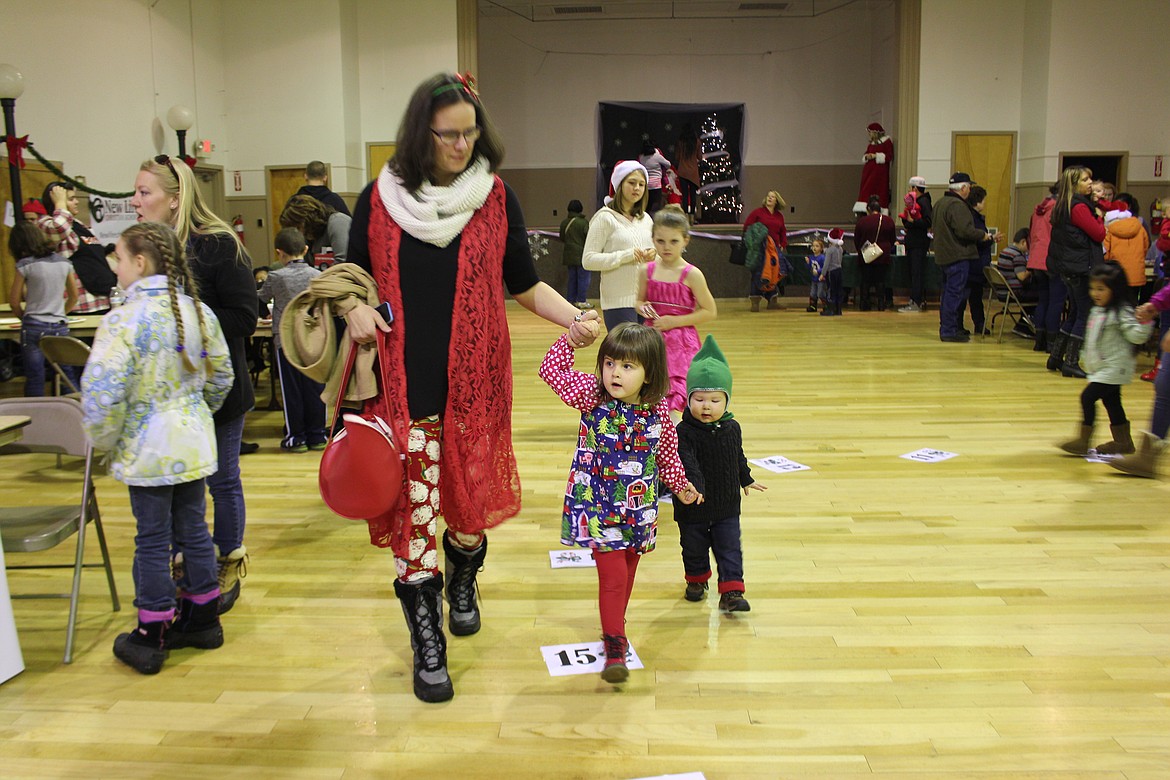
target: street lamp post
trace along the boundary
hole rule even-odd
[[[174,105],[167,111],[167,124],[177,132],[179,158],[186,158],[186,133],[194,125],[194,116],[192,111],[183,105]]]
[[[10,139],[16,139],[15,116],[15,103],[24,91],[23,76],[17,68],[9,64],[0,64],[0,104],[3,108],[6,136]],[[11,196],[16,218],[20,219],[23,200],[20,176],[20,169],[13,154],[9,154],[8,162],[10,182]],[[17,148],[10,144],[9,149]]]

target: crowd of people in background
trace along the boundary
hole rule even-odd
[[[537,276],[519,199],[497,174],[504,148],[469,77],[442,73],[417,86],[400,125],[395,154],[350,208],[329,187],[324,163],[309,163],[304,186],[281,209],[273,267],[255,269],[237,233],[204,202],[185,161],[162,154],[141,164],[130,201],[140,221],[112,247],[101,247],[80,220],[76,191],[58,182],[27,204],[8,241],[17,266],[8,302],[21,321],[27,395],[46,392],[41,337],[67,334],[70,312],[107,312],[93,341],[93,356],[79,382],[87,432],[110,456],[111,474],[127,485],[138,529],[134,568],[138,625],[114,641],[114,656],[141,673],[156,674],[175,647],[215,649],[225,642],[221,616],[235,606],[246,571],[246,504],[240,470],[245,416],[254,406],[247,342],[269,312],[286,415],[281,451],[325,450],[331,438],[324,400],[335,399],[381,425],[402,448],[404,477],[383,504],[365,511],[371,543],[393,552],[395,590],[410,635],[414,695],[425,703],[450,700],[455,690],[447,669],[446,604],[452,636],[470,636],[481,629],[476,580],[487,558],[487,532],[520,511],[520,487],[511,438],[512,372],[505,292],[530,312],[564,329],[538,373],[582,417],[565,496],[561,542],[593,551],[606,659],[602,679],[617,685],[628,678],[626,614],[640,558],[655,548],[659,482],[678,504],[686,601],[705,599],[715,555],[722,612],[748,612],[739,529],[740,493],[758,489],[743,455],[740,430],[729,411],[731,368],[711,336],[701,348],[698,328],[718,315],[704,272],[686,260],[698,187],[698,144],[679,140],[677,168],[648,140],[639,158],[614,165],[604,206],[588,217],[575,199],[559,229],[569,286],[564,298]],[[1076,437],[1059,445],[1066,453],[1120,456],[1113,467],[1152,478],[1170,433],[1170,361],[1157,361],[1152,429],[1134,443],[1120,394],[1135,372],[1134,346],[1146,342],[1158,317],[1164,346],[1170,315],[1170,287],[1147,295],[1150,261],[1170,249],[1170,219],[1148,227],[1134,198],[1070,165],[1012,239],[986,224],[987,191],[957,170],[936,202],[922,177],[910,177],[900,215],[890,215],[892,142],[880,124],[870,124],[852,240],[858,282],[852,292],[860,311],[886,312],[895,306],[890,271],[902,243],[910,276],[909,300],[898,313],[924,312],[930,255],[942,274],[938,335],[944,343],[966,343],[989,328],[983,305],[985,278],[1030,310],[1012,329],[1046,355],[1048,369],[1086,380]],[[773,188],[743,221],[750,312],[778,308],[788,265],[784,198]],[[812,236],[807,311],[839,317],[845,300],[846,232],[839,227]],[[313,325],[299,313],[314,307],[344,320],[347,334],[322,370],[292,345]],[[595,373],[573,371],[573,354],[601,337]],[[1111,440],[1093,445],[1096,401],[1109,413]],[[587,301],[592,272],[600,274],[600,318]],[[351,384],[335,380],[349,356],[357,367]],[[205,487],[213,501],[211,532],[207,530]],[[149,341],[146,360],[125,359]]]

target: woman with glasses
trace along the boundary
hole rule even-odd
[[[406,443],[405,483],[396,509],[368,520],[372,544],[393,549],[396,568],[395,590],[404,611],[413,650],[413,693],[424,702],[450,700],[454,691],[447,671],[443,613],[444,573],[439,573],[436,517],[441,509],[448,528],[442,537],[451,634],[472,635],[481,628],[475,581],[487,552],[485,531],[519,513],[520,487],[511,438],[512,369],[504,290],[526,309],[569,330],[569,337],[584,347],[593,341],[599,330],[596,313],[580,311],[537,277],[518,198],[495,173],[505,152],[469,76],[440,74],[422,83],[413,93],[398,131],[395,155],[357,199],[349,244],[349,260],[370,272],[395,319],[392,329],[373,307],[350,297],[334,306],[346,319],[351,340],[366,344],[384,332],[379,370],[380,393],[365,408],[389,422],[398,443]]]
[[[229,348],[234,376],[233,388],[214,417],[218,454],[218,471],[206,479],[213,502],[213,540],[217,548],[221,614],[231,609],[239,595],[247,552],[243,542],[245,522],[245,503],[239,467],[245,413],[254,407],[254,397],[246,360],[245,343],[257,327],[258,311],[250,258],[231,226],[209,209],[200,195],[191,169],[180,159],[160,155],[141,164],[131,201],[140,221],[158,222],[171,226],[187,250],[191,270],[199,287],[199,297],[210,307],[220,323]],[[181,565],[175,567],[182,583]]]

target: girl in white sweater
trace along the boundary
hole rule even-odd
[[[637,161],[621,161],[615,166],[611,179],[611,196],[605,199],[605,206],[591,218],[581,263],[585,269],[600,272],[600,294],[604,320],[607,330],[622,322],[639,322],[635,306],[638,266],[655,258],[652,235],[653,220],[646,212],[647,197],[647,170]]]

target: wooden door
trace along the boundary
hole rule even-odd
[[[997,228],[1008,235],[1009,242],[1016,226],[1011,224],[1015,163],[1016,133],[953,133],[952,170],[968,172],[974,181],[987,190],[988,194],[985,206],[985,218],[989,228]]]
[[[196,164],[193,172],[195,176],[197,188],[203,200],[215,215],[230,223],[234,216],[227,213],[226,199],[224,188],[223,166],[200,163]]]
[[[366,167],[367,182],[372,180],[377,177],[385,163],[392,157],[396,149],[396,143],[392,142],[367,142],[367,169]]]
[[[266,166],[269,221],[268,243],[270,247],[280,229],[279,217],[287,202],[305,183],[304,172],[306,168],[302,166]]]

